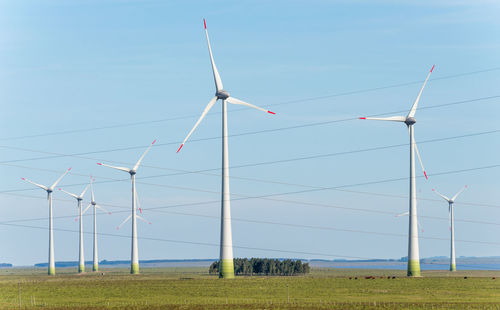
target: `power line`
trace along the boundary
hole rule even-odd
[[[102,130],[128,127],[179,120],[199,117],[199,114],[193,115],[180,116],[153,120],[149,120],[112,125],[78,129],[43,133],[41,134],[36,134],[20,136],[0,138],[0,141],[15,140],[31,138],[69,134]],[[420,80],[418,81],[414,81],[388,85],[384,86],[363,89],[344,92],[328,95],[312,97],[286,101],[280,103],[264,105],[266,107],[292,104],[297,103],[327,99],[331,98],[351,95],[376,91],[381,90],[406,86],[415,84],[419,84],[424,81]],[[495,71],[500,70],[500,67],[494,67],[486,69],[473,71],[451,75],[430,79],[430,81],[436,81],[471,75]],[[245,110],[248,108],[240,108],[227,112],[236,112]],[[206,115],[212,115],[216,114],[215,112],[211,112]]]
[[[314,255],[332,257],[352,258],[361,259],[374,259],[372,258],[340,255],[336,254],[331,254],[312,252],[299,251],[291,250],[275,249],[252,247],[247,246],[233,245],[233,248],[252,250],[269,251],[273,252],[288,253],[299,254]],[[209,246],[216,247],[220,247],[220,245],[218,244],[203,242],[199,242],[179,240],[159,238],[147,237],[136,237],[142,240],[158,241],[174,243]],[[0,225],[12,226],[19,227],[45,230],[48,228],[38,226],[18,224],[6,223],[0,222]],[[117,237],[130,239],[130,236],[115,234],[98,232],[97,235],[104,236]],[[61,231],[68,232],[79,233],[79,231],[75,230],[56,228],[52,228],[56,231]],[[498,245],[500,243],[490,242],[479,242],[485,244],[494,244]],[[84,234],[94,234],[91,232],[83,231]],[[475,241],[464,241],[467,242],[475,243]],[[438,238],[447,241],[449,240],[442,238]]]
[[[272,197],[299,193],[303,193],[305,191],[297,191],[293,192],[281,193],[267,195],[255,196],[242,195],[232,193],[241,198],[232,198],[233,201],[253,199],[263,199],[278,202],[290,203],[302,205],[306,205],[342,209],[349,210],[390,215],[394,215],[394,212],[384,211],[369,209],[346,207],[335,205],[316,203],[307,202],[284,199],[270,198]],[[201,205],[203,205],[221,202],[218,199],[213,201],[205,201],[194,203],[188,203],[156,207],[144,209],[149,211],[170,208]],[[465,171],[471,171],[481,169],[491,168],[493,166],[488,166],[484,167],[480,167],[444,172],[433,175],[439,175],[462,172]],[[496,223],[482,221],[457,219],[454,221],[461,222],[494,225],[500,225],[500,224]],[[447,218],[424,216],[419,216],[423,218],[444,220],[447,221]],[[307,191],[314,191],[332,189],[334,188],[314,188]],[[398,179],[383,180],[383,182],[402,180],[406,180],[409,178],[396,178]],[[164,187],[168,187],[168,186],[157,184],[149,184]],[[349,185],[343,185],[339,187],[357,186],[356,185]],[[219,192],[214,191],[213,193],[219,194]],[[493,167],[499,167],[500,165],[496,165]],[[126,208],[125,206],[120,208]]]
[[[63,154],[54,152],[36,151],[30,149],[3,145],[0,145],[0,147],[24,151],[42,153],[47,154],[52,156],[39,157],[33,158],[4,161],[3,162],[38,160],[49,159],[61,157],[78,157],[82,155],[88,155],[92,154],[131,150],[139,149],[143,149],[145,146],[134,146],[102,150],[69,154]],[[358,117],[351,117],[349,118],[339,119],[330,121],[314,122],[307,124],[297,125],[277,128],[253,131],[227,135],[229,137],[236,137],[259,134],[282,131],[309,127],[325,125],[342,122],[358,120]],[[419,108],[419,110],[436,108],[460,104],[500,98],[500,94],[492,96],[477,98],[430,106],[426,106]],[[213,137],[190,139],[190,143],[204,141],[220,139],[220,136],[213,136]],[[401,110],[397,111],[387,112],[370,115],[368,116],[380,116],[399,113],[407,112],[407,110]],[[178,145],[183,141],[171,141],[173,142],[159,143],[155,145],[157,147],[173,145]]]
[[[230,169],[241,168],[273,164],[289,162],[322,158],[366,152],[401,147],[410,145],[407,143],[401,143],[399,144],[387,145],[339,152],[319,154],[307,156],[285,159],[245,164],[230,166]],[[500,129],[479,132],[448,137],[438,138],[420,141],[419,144],[431,143],[464,138],[499,133]],[[176,173],[159,175],[144,177],[140,177],[140,179],[153,178],[188,174],[215,171],[213,170],[220,170],[219,166],[218,168],[213,168],[194,171],[184,171]],[[77,154],[60,154],[49,158],[64,157],[78,157],[78,158],[96,161],[101,161],[100,159],[83,157]],[[1,165],[9,164],[13,162],[17,162],[29,160],[35,160],[33,159],[22,159],[18,160],[12,160],[0,162]],[[161,167],[142,165],[145,167],[164,170],[179,170],[177,169],[165,168]],[[122,162],[102,160],[102,161],[113,162],[123,164],[131,164]],[[12,147],[0,146],[1,147],[10,148]],[[46,158],[35,158],[38,159],[47,159]],[[12,149],[18,149],[17,147]]]
[[[147,166],[148,167],[163,170],[175,171],[178,173],[170,174],[157,175],[146,177],[140,177],[137,179],[146,178],[153,178],[189,174],[199,174],[220,177],[220,173],[207,173],[210,171],[218,170],[221,168],[216,168],[194,171],[185,170],[153,166]],[[319,189],[323,189],[324,187],[286,182],[242,177],[233,175],[232,178],[235,179],[248,180],[258,182],[274,184],[287,185],[308,188]],[[357,193],[389,197],[402,198],[408,198],[407,196],[368,192],[347,190],[338,188],[328,188],[332,190]],[[492,130],[494,131],[489,131],[458,136],[436,139],[435,140],[423,141],[420,143],[428,143],[438,141],[442,141],[446,139],[455,139],[499,132],[499,130]],[[28,169],[59,173],[59,171],[34,167],[30,167],[4,163],[0,163],[3,165]],[[350,152],[359,152],[363,151],[374,150],[374,148],[336,153],[322,154],[316,156],[329,156],[347,154]],[[461,202],[459,204],[499,208],[500,206],[496,205],[465,202]],[[128,181],[128,179],[115,179],[101,176],[102,179],[113,180],[110,182],[121,182]],[[399,145],[382,146],[375,149],[380,149],[403,146],[408,144],[397,144]],[[87,175],[74,172],[70,174],[87,177]],[[436,199],[427,199],[419,198],[419,200],[436,201],[441,201]],[[68,187],[80,185],[87,185],[82,183],[67,185]],[[23,191],[36,190],[33,188],[28,189],[16,190],[10,191]],[[84,158],[92,160],[99,161],[101,159],[94,158]],[[306,159],[308,158],[301,157],[293,160],[299,160]],[[119,162],[113,161],[122,164],[131,164],[124,162]],[[105,182],[99,181],[96,183],[110,183],[107,181]],[[191,190],[197,190],[199,189],[188,188]],[[237,168],[236,166],[232,166],[232,168]],[[185,189],[183,188],[176,187],[179,189]],[[268,162],[264,162],[264,164],[268,164]],[[142,183],[146,185],[150,183]],[[212,192],[218,194],[220,192]],[[284,161],[291,161],[289,159]],[[7,191],[3,191],[4,194]]]
[[[276,249],[262,248],[245,246],[233,245],[233,248],[245,249],[250,250],[257,250],[274,252],[285,253],[299,254],[312,255],[331,257],[354,258],[359,259],[373,259],[371,258],[331,254],[312,252],[299,251]],[[148,237],[136,237],[142,240],[159,241],[163,242],[184,244],[197,245],[209,246],[216,247],[220,247],[219,244],[204,242],[199,242],[179,240],[168,239]],[[38,226],[17,224],[0,223],[0,225],[12,226],[19,227],[37,229],[47,230],[47,228]],[[125,238],[129,239],[130,236],[115,234],[98,232],[97,235],[104,236]],[[67,229],[53,228],[56,231],[61,231],[68,232],[79,233],[79,231]],[[93,234],[93,232],[88,232],[84,231],[83,234]]]

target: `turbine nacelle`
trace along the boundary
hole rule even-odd
[[[215,95],[217,98],[218,99],[224,100],[228,98],[229,98],[230,94],[225,90],[219,90],[221,91],[217,91]]]
[[[413,117],[407,117],[404,122],[407,126],[410,126],[415,124],[416,123],[416,119]]]

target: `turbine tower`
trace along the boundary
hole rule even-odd
[[[216,90],[215,96],[211,99],[198,120],[195,124],[182,143],[177,151],[178,153],[205,116],[218,100],[222,100],[222,186],[221,209],[221,230],[220,253],[219,277],[224,278],[234,278],[233,252],[232,243],[230,204],[229,177],[228,144],[227,113],[227,103],[242,105],[266,112],[271,114],[275,113],[248,103],[230,96],[228,92],[223,89],[221,78],[215,64],[210,43],[205,20],[204,18],[204,24],[206,37]]]
[[[82,203],[83,197],[87,190],[89,186],[90,185],[87,185],[80,195],[77,195],[64,190],[60,188],[58,189],[61,191],[73,197],[77,200],[77,203],[79,214],[78,218],[79,222],[79,263],[78,272],[82,274],[85,270],[84,248],[83,243],[83,221],[82,214],[83,216]]]
[[[107,214],[111,214],[111,212],[109,212],[100,206],[96,203],[94,194],[93,183],[96,180],[91,177],[90,187],[91,189],[91,201],[83,213],[87,211],[89,207],[93,206],[93,271],[96,272],[98,271],[98,257],[97,236],[97,209],[101,209],[103,211],[109,213]]]
[[[47,196],[49,208],[49,248],[48,269],[48,275],[55,275],[54,247],[53,240],[53,226],[52,203],[52,193],[54,189],[57,185],[62,179],[71,169],[70,167],[66,172],[62,175],[49,187],[42,185],[36,183],[24,178],[21,179],[43,189],[47,192]]]
[[[451,199],[444,195],[443,195],[434,189],[432,189],[436,194],[440,196],[448,202],[449,208],[449,216],[450,234],[451,232],[450,241],[451,242],[450,249],[450,271],[454,272],[456,269],[455,245],[454,238],[454,210],[453,210],[455,199],[468,187],[466,186],[463,188],[451,198]]]
[[[388,121],[392,121],[405,123],[408,128],[410,139],[410,170],[409,221],[408,257],[407,276],[420,276],[419,246],[418,241],[418,230],[416,188],[414,154],[416,153],[424,174],[427,180],[427,176],[414,138],[414,125],[416,122],[415,115],[422,92],[434,68],[433,65],[426,78],[420,91],[407,116],[397,116],[380,118],[378,117],[361,117],[359,119]]]
[[[137,171],[143,159],[148,152],[156,141],[155,139],[142,155],[137,162],[133,168],[118,167],[105,164],[101,163],[97,163],[97,164],[129,173],[131,177],[132,189],[132,212],[130,216],[123,222],[125,222],[132,218],[131,259],[131,274],[138,274],[139,272],[138,244],[137,243],[137,225],[136,202],[135,177]]]

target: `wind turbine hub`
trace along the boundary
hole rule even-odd
[[[136,174],[136,171],[134,170],[130,170],[129,172],[131,176]]]
[[[94,207],[96,204],[96,202],[92,201],[91,203]]]
[[[416,123],[416,119],[413,117],[407,117],[405,121],[405,122],[408,126],[413,125]]]
[[[49,188],[50,189],[47,189],[48,194],[49,193],[52,193],[53,191],[53,190]]]
[[[228,92],[224,90],[219,90],[221,91],[217,91],[215,95],[216,95],[218,99],[224,100],[228,98],[230,96]]]

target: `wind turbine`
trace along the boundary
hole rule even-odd
[[[79,218],[79,263],[78,272],[82,274],[85,270],[84,248],[83,247],[83,221],[82,214],[83,216],[82,207],[82,203],[83,197],[87,190],[89,186],[90,185],[87,185],[80,195],[77,195],[64,190],[60,188],[58,189],[61,191],[73,197],[77,200],[78,209],[79,213],[78,220]]]
[[[96,272],[98,271],[98,258],[97,237],[97,209],[101,209],[103,211],[109,213],[107,214],[111,214],[111,212],[109,212],[100,206],[96,203],[94,194],[93,183],[96,180],[91,177],[90,187],[91,189],[91,201],[89,205],[84,211],[83,214],[87,211],[90,206],[93,206],[93,261],[93,271]]]
[[[451,199],[444,195],[443,195],[434,189],[431,190],[448,202],[449,206],[449,213],[450,231],[451,235],[450,240],[451,244],[450,249],[450,271],[454,272],[456,269],[455,247],[454,236],[454,210],[453,210],[455,199],[468,187],[466,186],[463,188],[451,198]]]
[[[47,192],[47,196],[49,208],[49,248],[48,275],[55,275],[54,247],[53,240],[53,226],[52,203],[52,193],[54,189],[57,185],[62,179],[72,168],[69,168],[49,187],[36,183],[24,178],[21,179],[43,189]]]
[[[416,194],[415,167],[414,154],[416,153],[424,174],[427,180],[427,176],[414,138],[414,125],[416,122],[415,115],[422,92],[434,68],[433,65],[425,80],[416,99],[411,108],[407,116],[379,117],[360,117],[360,119],[373,120],[403,122],[408,128],[410,139],[410,174],[409,225],[408,254],[408,259],[407,276],[420,276],[419,246],[418,241],[418,234],[417,205]]]
[[[143,159],[148,152],[156,141],[155,139],[142,155],[134,166],[133,168],[118,167],[105,164],[101,163],[96,163],[99,165],[123,171],[129,173],[131,177],[132,189],[132,212],[130,216],[124,221],[124,223],[131,218],[132,220],[132,233],[131,256],[131,274],[138,274],[139,272],[138,246],[137,241],[137,225],[136,218],[137,220],[136,207],[136,201],[135,176],[138,169]]]
[[[230,210],[229,172],[228,151],[227,107],[227,103],[242,105],[273,114],[275,113],[235,98],[230,96],[228,92],[223,89],[221,78],[215,64],[210,43],[205,20],[204,18],[204,24],[206,37],[216,89],[215,96],[211,99],[198,120],[195,124],[182,143],[177,151],[178,153],[205,116],[218,100],[222,100],[222,133],[223,137],[222,142],[222,180],[221,225],[220,258],[219,277],[226,278],[234,278],[233,252],[232,245],[231,219]]]

